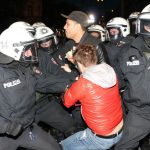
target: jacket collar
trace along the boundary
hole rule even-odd
[[[80,40],[79,44],[81,44],[85,41],[89,34],[88,32],[85,32]]]

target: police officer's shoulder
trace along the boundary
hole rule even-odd
[[[139,49],[143,44],[143,38],[140,36],[137,37],[130,43],[130,47],[132,47],[136,49]]]
[[[0,65],[0,82],[4,82],[9,80],[13,78],[14,78],[14,79],[18,77],[15,72],[12,71],[11,68],[10,68],[6,65]]]
[[[128,59],[129,56],[135,54],[139,54],[138,46],[139,48],[141,44],[141,39],[142,38],[138,37],[134,39],[132,39],[134,40],[124,46],[120,51],[121,51],[120,54],[120,58],[124,58]]]
[[[131,35],[126,36],[123,40],[124,41],[126,42],[124,43],[133,43],[131,42],[135,40],[135,37]]]
[[[1,82],[5,79],[7,75],[4,68],[0,66],[0,73],[1,71],[0,76],[0,82]]]

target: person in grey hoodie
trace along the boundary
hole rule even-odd
[[[97,64],[98,59],[96,53],[96,48],[94,45],[84,44],[79,46],[73,56],[73,60],[76,65],[81,73],[81,75],[77,81],[73,83],[69,89],[65,92],[64,99],[64,105],[68,108],[75,104],[79,101],[81,105],[81,113],[84,120],[87,126],[85,130],[78,132],[75,134],[60,142],[64,150],[85,150],[89,149],[96,150],[103,150],[111,148],[115,144],[119,141],[122,135],[123,120],[123,116],[121,102],[119,93],[118,82],[115,72],[112,67],[105,63]]]

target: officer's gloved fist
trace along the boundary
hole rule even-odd
[[[21,133],[23,129],[22,125],[16,122],[8,122],[7,129],[6,130],[6,134],[10,135],[15,137]]]

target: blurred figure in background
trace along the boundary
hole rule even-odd
[[[28,23],[24,21],[18,21],[13,23],[8,27],[11,28],[21,28],[25,29],[33,35],[35,34],[35,29]]]
[[[129,15],[128,19],[130,26],[130,35],[132,36],[136,36],[137,20],[138,16],[139,16],[140,12],[133,12]]]
[[[88,27],[88,32],[95,37],[101,40],[101,42],[105,42],[107,39],[105,38],[107,38],[106,34],[106,30],[100,25],[92,25]]]
[[[32,24],[32,27],[35,29],[40,26],[46,26],[45,23],[41,22],[36,22]]]

